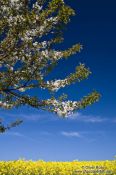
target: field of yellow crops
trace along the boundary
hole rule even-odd
[[[85,161],[79,162],[81,161],[63,162],[53,162],[35,161],[37,162],[32,161],[18,160],[16,161],[0,161],[0,175],[116,175],[116,163],[115,159],[114,161]]]

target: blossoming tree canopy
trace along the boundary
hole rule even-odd
[[[87,78],[91,73],[89,69],[83,64],[77,65],[75,71],[64,79],[60,79],[47,81],[45,79],[48,74],[54,69],[59,60],[68,58],[72,55],[82,50],[82,45],[79,43],[74,45],[66,50],[60,50],[54,49],[54,45],[63,42],[63,27],[70,21],[70,17],[75,14],[74,10],[70,7],[62,0],[53,0],[49,1],[43,0],[38,0],[34,3],[30,0],[0,0],[0,55],[0,107],[7,109],[23,105],[29,105],[36,108],[40,108],[46,110],[54,112],[61,116],[67,116],[77,109],[83,108],[99,100],[100,94],[95,91],[82,98],[80,101],[72,101],[59,97],[57,100],[52,94],[52,97],[43,101],[38,98],[28,94],[28,89],[40,88],[47,89],[51,92],[51,91],[55,92],[62,88],[71,84],[75,82],[80,81]],[[43,93],[44,96],[44,90]]]

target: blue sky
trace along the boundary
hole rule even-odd
[[[80,110],[68,119],[62,119],[57,117],[56,115],[29,107],[23,107],[9,111],[1,110],[0,108],[0,117],[7,121],[7,122],[12,121],[16,118],[22,118],[25,122],[18,127],[12,129],[4,134],[0,135],[0,160],[15,160],[21,158],[36,160],[41,159],[48,161],[69,161],[77,159],[80,160],[98,160],[113,159],[113,156],[116,155],[116,137],[115,139],[116,131],[116,75],[116,46],[115,42],[116,34],[115,35],[116,27],[115,23],[116,19],[115,9],[116,3],[114,0],[107,1],[103,0],[87,0],[89,1],[81,0],[72,0],[74,1],[65,0],[65,2],[73,7],[78,14],[72,18],[71,23],[68,25],[64,35],[65,41],[60,47],[66,48],[78,42],[82,43],[84,47],[83,51],[67,60],[61,61],[54,71],[50,76],[50,78],[62,78],[75,70],[75,67],[79,62],[84,63],[89,67],[92,72],[92,74],[89,79],[66,88],[59,91],[57,95],[61,94],[63,92],[67,93],[70,99],[75,100],[80,98],[95,89],[101,93],[102,97],[99,102],[83,110]],[[33,92],[40,97],[47,97],[48,95],[46,91],[42,92],[37,91]]]

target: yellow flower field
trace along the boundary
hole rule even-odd
[[[85,161],[79,162],[81,161],[63,162],[45,162],[40,160],[40,161],[33,162],[35,161],[16,160],[18,161],[0,161],[0,175],[116,175],[116,162],[115,160],[111,161],[105,160],[107,161]]]

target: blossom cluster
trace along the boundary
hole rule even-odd
[[[9,102],[6,102],[0,101],[0,107],[7,109],[9,109],[13,107],[13,105],[8,103]]]
[[[49,50],[47,49],[41,51],[41,56],[44,58],[48,58],[49,60],[53,60],[57,61],[62,58],[63,54],[61,53],[63,52],[52,50],[47,51]]]
[[[56,24],[57,24],[58,20],[58,18],[56,17],[50,17],[48,18],[44,21],[42,25],[38,26],[36,24],[36,28],[26,30],[23,36],[21,37],[22,41],[28,42],[28,41],[32,40],[33,42],[33,38],[37,36],[40,38],[42,37],[46,30],[47,32],[50,31],[51,27],[49,28],[48,29],[48,24],[51,23],[52,25],[52,26]],[[36,21],[33,21],[35,24],[38,19],[39,18],[37,14],[35,20]]]
[[[73,83],[77,81],[80,82],[82,80],[87,78],[91,73],[88,68],[86,68],[84,64],[80,64],[80,65],[76,67],[76,69],[75,73],[72,73],[65,78],[61,80],[60,79],[56,80],[52,81],[54,80],[48,81],[46,82],[46,86],[49,90],[53,91],[57,91],[61,88],[66,86],[67,85],[71,85],[69,84]]]
[[[23,18],[23,16],[22,15],[18,15],[16,16],[9,16],[9,18],[7,19],[9,26],[13,26],[23,22],[27,19]]]
[[[82,99],[78,101],[64,100],[63,100],[59,98],[58,100],[54,98],[53,98],[46,100],[48,106],[51,106],[52,111],[53,111],[60,116],[66,116],[64,117],[71,115],[74,111],[84,108],[89,105],[93,104],[93,103],[98,101],[100,97],[100,93],[99,95],[96,91],[91,92],[93,93],[87,94],[89,95],[82,98]]]
[[[67,79],[61,80],[60,79],[58,80],[53,81],[53,80],[45,82],[47,83],[48,90],[49,89],[52,91],[58,91],[61,87],[65,87],[68,83]]]
[[[67,100],[69,101],[63,101],[61,102],[55,99],[48,99],[47,101],[49,105],[50,103],[53,107],[54,112],[57,114],[59,115],[57,116],[65,116],[66,117],[72,114],[74,110],[78,108],[78,102],[76,101]]]
[[[23,5],[23,3],[19,0],[10,0],[10,4],[11,8],[16,8],[14,9],[19,10]]]

